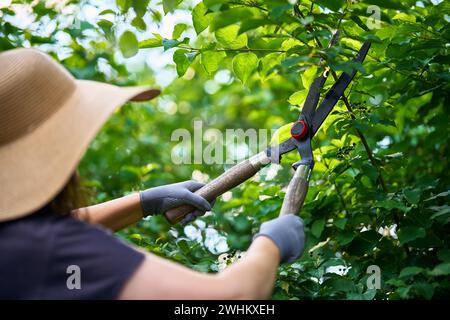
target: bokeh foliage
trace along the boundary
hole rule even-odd
[[[47,50],[77,77],[125,85],[154,83],[154,72],[147,66],[131,71],[126,67],[127,58],[161,49],[174,51],[173,60],[166,68],[176,71],[179,77],[163,90],[163,97],[147,104],[129,104],[117,111],[93,142],[79,168],[87,184],[95,190],[94,202],[105,201],[137,190],[192,178],[192,172],[215,177],[228,167],[223,165],[173,165],[170,152],[175,144],[170,138],[174,129],[181,128],[192,130],[193,119],[203,119],[206,128],[276,128],[297,118],[310,83],[319,70],[317,66],[321,58],[338,74],[353,66],[349,60],[363,41],[372,41],[372,47],[352,86],[346,91],[347,105],[341,100],[313,142],[316,164],[310,189],[302,212],[307,234],[307,251],[295,264],[281,266],[273,297],[277,299],[375,299],[448,298],[450,289],[449,207],[450,185],[448,160],[449,114],[449,32],[450,6],[449,1],[381,0],[356,1],[324,0],[291,2],[280,0],[201,1],[195,5],[174,0],[154,1],[117,0],[107,2],[110,7],[102,12],[94,22],[84,20],[65,8],[86,5],[89,1],[65,1],[64,5],[34,0],[29,14],[34,15],[34,23],[25,27],[14,23],[15,5],[26,5],[32,1],[13,1],[13,5],[0,9],[0,50],[33,46]],[[213,214],[201,219],[226,236],[231,250],[246,250],[260,223],[277,216],[291,174],[289,167],[296,155],[289,155],[277,174],[268,169],[234,190],[231,199],[217,201]],[[161,217],[154,217],[122,231],[120,235],[152,252],[175,260],[201,271],[215,272],[217,257],[196,241],[176,238],[184,233],[181,226],[171,226]],[[192,24],[176,24],[171,38],[145,33],[151,24],[160,24],[164,15],[170,15],[176,10],[187,10],[192,16]],[[366,288],[367,268],[371,265],[380,266],[382,282],[380,291]],[[368,29],[369,5],[377,5],[381,10],[380,28]],[[325,47],[335,29],[342,30],[339,44],[331,48]],[[344,276],[326,272],[334,265],[350,268]],[[61,44],[57,33],[64,33],[67,42]],[[51,19],[55,24],[53,28],[44,27]],[[334,82],[330,76],[326,88]]]

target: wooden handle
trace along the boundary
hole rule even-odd
[[[270,162],[270,160],[267,156],[265,151],[264,151],[236,165],[227,171],[195,192],[197,194],[209,201],[213,200],[227,191],[235,187],[253,176],[264,166]],[[184,205],[170,210],[165,213],[166,218],[173,224],[182,220],[185,215],[195,210],[195,208],[190,205]]]
[[[295,172],[295,173],[288,186],[284,200],[282,206],[280,213],[280,216],[288,214],[296,214],[300,211],[305,199],[308,189],[309,183],[310,167],[306,165],[300,165]]]

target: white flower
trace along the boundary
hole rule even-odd
[[[195,240],[199,242],[201,242],[203,237],[202,238],[201,230],[194,227],[195,226],[189,225],[184,227],[184,232],[187,237],[191,240]]]
[[[205,230],[205,240],[204,244],[207,249],[212,253],[215,254],[219,254],[225,252],[229,250],[225,237],[220,235],[216,229],[209,227]]]
[[[206,238],[211,237],[215,237],[219,235],[217,230],[213,228],[209,227],[207,229],[206,227],[205,234]]]
[[[378,233],[386,237],[391,237],[394,239],[398,239],[396,232],[397,225],[395,224],[394,224],[390,226],[381,227],[378,229]]]
[[[220,240],[216,243],[215,248],[217,252],[217,253],[221,253],[226,252],[230,249],[229,248],[225,237],[220,237]]]
[[[352,267],[347,267],[343,265],[338,265],[336,266],[331,266],[326,268],[325,273],[333,273],[342,276],[346,275],[351,268]]]
[[[202,230],[205,229],[206,225],[207,224],[203,221],[199,219],[198,218],[195,222],[195,223],[199,228],[200,229]]]

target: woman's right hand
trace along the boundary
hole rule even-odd
[[[260,236],[265,236],[272,240],[278,248],[280,253],[280,259],[281,263],[288,262],[292,262],[302,255],[304,248],[305,238],[303,220],[299,217],[292,214],[288,214],[263,223],[260,228],[260,231],[254,237],[254,239]]]
[[[140,199],[143,215],[145,217],[150,215],[161,214],[169,210],[185,204],[192,205],[195,209],[194,211],[188,214],[182,222],[184,224],[194,219],[198,216],[203,215],[206,211],[210,211],[214,201],[210,203],[202,197],[194,192],[204,186],[204,184],[192,180],[188,181],[151,188],[140,192]]]

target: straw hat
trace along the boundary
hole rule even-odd
[[[35,49],[16,49],[0,53],[0,222],[25,216],[40,208],[53,198],[61,189],[74,171],[93,137],[115,109],[128,101],[146,101],[159,95],[160,90],[143,87],[119,87],[108,84],[84,80],[77,80],[49,56]]]

